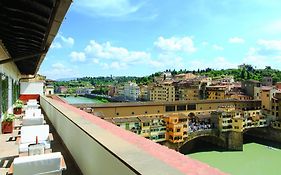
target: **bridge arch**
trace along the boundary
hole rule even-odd
[[[191,137],[184,142],[179,148],[179,152],[185,154],[193,152],[197,152],[193,150],[196,148],[201,151],[221,150],[225,150],[226,144],[226,140],[222,137],[219,136],[215,134],[198,134],[197,136]],[[206,146],[208,145],[213,145],[210,147]]]

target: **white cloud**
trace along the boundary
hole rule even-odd
[[[196,51],[196,49],[194,46],[194,45],[193,41],[191,37],[185,37],[179,38],[177,37],[165,38],[161,36],[157,39],[158,40],[154,42],[154,46],[155,46],[161,50],[167,52],[183,52],[192,53]]]
[[[58,69],[64,69],[65,67],[63,64],[59,63],[54,63],[56,64],[52,64],[52,68],[57,70]]]
[[[150,59],[147,63],[154,68],[157,68],[158,70],[169,69],[181,69],[185,66],[183,58],[172,54],[159,54],[157,58],[155,59]]]
[[[215,68],[220,69],[233,68],[237,67],[237,63],[235,63],[231,62],[224,57],[216,57],[213,62],[214,63],[216,64],[212,64],[209,66]]]
[[[94,58],[93,61],[93,63],[98,64],[99,63],[99,59]]]
[[[237,67],[237,63],[230,62],[229,60],[224,57],[220,57],[222,56],[211,59],[207,61],[202,59],[199,59],[193,60],[187,63],[189,64],[191,68],[196,69],[207,69],[205,68],[222,69],[233,68]]]
[[[204,46],[207,46],[209,43],[205,41],[204,40],[201,44]]]
[[[80,0],[74,2],[75,4],[74,9],[82,13],[85,13],[92,16],[111,17],[120,17],[128,15],[137,12],[143,5],[143,3],[135,4],[132,3],[135,1],[127,0]]]
[[[262,26],[263,30],[262,28],[263,32],[265,32],[269,34],[280,34],[281,32],[281,20],[276,20],[274,21],[273,21],[269,23],[266,25]]]
[[[54,49],[58,49],[68,47],[72,47],[74,45],[75,41],[72,37],[64,37],[62,34],[58,34],[55,40],[50,47],[50,48]]]
[[[75,71],[74,70],[70,68],[65,66],[64,64],[58,62],[56,63],[55,63],[51,65],[51,69],[50,69],[51,71],[47,70],[49,71],[44,71],[41,73],[47,76],[47,77],[51,79],[64,78],[75,77],[77,75]]]
[[[220,51],[224,50],[224,48],[223,47],[216,44],[215,44],[211,47],[213,47],[213,49]]]
[[[93,40],[91,40],[89,45],[87,45],[85,49],[84,48],[86,54],[96,59],[103,60],[116,60],[120,62],[123,62],[127,64],[137,64],[143,62],[148,59],[150,58],[150,54],[145,52],[139,51],[130,51],[125,48],[112,46],[110,42],[102,43],[101,44]]]
[[[261,39],[257,41],[257,44],[264,47],[264,49],[269,50],[277,51],[281,51],[281,40],[267,40]]]
[[[228,42],[229,40],[229,43],[241,44],[245,42],[246,41],[242,38],[236,37],[231,37],[233,38],[229,38]]]
[[[71,61],[74,62],[84,62],[86,59],[85,53],[81,52],[76,52],[74,51],[70,53]]]
[[[64,44],[65,43],[67,46],[72,47],[74,44],[74,39],[71,37],[65,37],[61,35],[60,36],[60,37]]]
[[[127,68],[127,67],[126,63],[122,63],[115,61],[114,61],[110,63],[103,63],[99,64],[101,65],[103,69],[114,69],[118,70]]]
[[[270,59],[265,56],[260,54],[260,49],[258,48],[251,47],[248,51],[245,58],[244,58],[243,62],[247,64],[254,64],[254,66],[256,66],[260,68],[263,68],[268,65],[269,61],[269,60]]]
[[[50,48],[54,49],[52,48],[57,49],[62,48],[62,45],[58,42],[53,42],[50,47]]]

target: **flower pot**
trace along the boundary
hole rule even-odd
[[[18,115],[22,113],[22,108],[16,108],[16,106],[13,110],[13,113],[16,115]]]
[[[3,134],[8,133],[12,133],[13,131],[13,122],[11,122],[3,121],[2,124],[2,132]]]

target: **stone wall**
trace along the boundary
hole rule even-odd
[[[245,134],[262,139],[268,140],[281,143],[281,130],[272,128],[271,127],[267,127],[265,128],[253,128],[247,131],[245,131]]]
[[[221,133],[220,137],[224,138],[226,142],[226,149],[230,150],[241,151],[243,150],[243,133],[239,132],[231,131],[227,132],[225,132]]]

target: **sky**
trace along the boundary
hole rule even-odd
[[[281,0],[168,0],[74,0],[62,24],[60,29],[47,54],[40,68],[39,73],[45,75],[51,79],[91,76],[143,76],[168,69],[182,69],[193,70],[209,68],[217,69],[234,68],[243,63],[252,65],[256,68],[263,68],[267,66],[277,69],[281,69]]]

